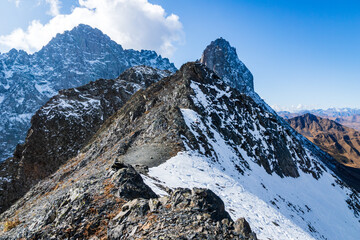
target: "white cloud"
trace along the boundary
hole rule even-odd
[[[22,49],[30,53],[38,50],[45,45],[57,34],[71,29],[81,23],[86,24],[99,29],[109,36],[125,48],[144,49],[156,50],[157,52],[166,56],[171,56],[175,48],[175,43],[180,43],[183,39],[182,25],[178,16],[173,14],[167,15],[161,6],[149,3],[148,0],[79,0],[79,7],[74,8],[72,12],[67,15],[59,14],[59,0],[54,1],[46,0],[54,4],[53,13],[58,13],[48,23],[44,24],[37,20],[33,20],[25,31],[22,29],[15,29],[11,34],[4,36],[0,36],[0,51],[4,52],[10,50],[11,48]]]
[[[283,111],[294,112],[298,112],[304,110],[309,110],[316,109],[316,107],[315,106],[299,104],[298,105],[284,106],[275,105],[271,105],[271,109],[272,107],[276,112]]]
[[[52,16],[56,16],[60,14],[60,1],[58,0],[44,0],[50,5],[50,9],[48,13],[48,14]]]

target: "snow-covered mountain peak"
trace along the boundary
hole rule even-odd
[[[0,161],[9,157],[14,150],[16,145],[23,140],[30,125],[30,118],[43,104],[62,89],[77,87],[100,78],[107,79],[115,79],[126,69],[133,66],[144,65],[172,72],[176,71],[175,66],[167,58],[163,58],[155,52],[146,50],[136,51],[131,49],[125,50],[120,45],[113,41],[99,30],[82,24],[72,30],[59,34],[38,52],[31,54],[13,49],[7,53],[0,54]]]
[[[115,52],[124,50],[123,48],[115,42],[111,40],[108,36],[102,33],[99,29],[93,28],[87,25],[81,24],[69,31],[65,31],[65,32],[61,34],[57,34],[49,43],[40,50],[37,54],[40,55],[48,53],[54,53],[54,49],[60,48],[64,51],[58,53],[62,54],[73,51],[77,49],[86,53],[89,53],[94,50],[100,50],[102,46],[109,48],[113,47]]]
[[[251,73],[244,64],[239,59],[235,48],[231,46],[229,42],[222,38],[218,38],[207,46],[202,55],[200,62],[204,64],[209,68],[215,72],[228,84],[233,87],[238,89],[241,93],[249,93],[254,91],[253,77]]]

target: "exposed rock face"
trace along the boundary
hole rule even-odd
[[[12,50],[4,54],[0,54],[0,162],[11,156],[17,144],[25,139],[26,133],[30,125],[30,119],[36,111],[61,89],[77,87],[99,78],[110,79],[116,78],[126,69],[132,66],[145,65],[164,70],[176,71],[175,67],[169,60],[158,55],[152,51],[144,51],[125,50],[118,44],[113,41],[99,30],[85,25],[80,25],[72,30],[58,35],[39,51],[30,55],[23,51]]]
[[[194,188],[193,190],[179,188],[171,192],[169,196],[165,196],[157,199],[142,200],[136,199],[124,205],[121,212],[110,221],[108,233],[109,239],[135,239],[145,237],[149,239],[209,239],[210,235],[212,239],[257,239],[256,234],[252,232],[250,227],[244,218],[238,220],[234,223],[224,208],[223,201],[210,190]]]
[[[238,57],[235,48],[230,46],[229,42],[222,38],[218,38],[206,47],[200,60],[200,62],[204,64],[220,76],[223,80],[226,83],[232,87],[238,89],[242,93],[246,93],[253,92],[254,88],[253,77],[251,73],[247,68],[244,63],[241,62]]]
[[[177,189],[169,192],[169,196],[158,197],[143,181],[141,176],[130,165],[117,163],[113,164],[100,158],[87,161],[90,156],[85,154],[80,154],[62,167],[51,177],[42,182],[27,193],[25,197],[0,216],[0,228],[0,239],[93,239],[135,239],[142,238],[185,239],[202,239],[212,235],[214,239],[257,239],[245,219],[239,219],[234,223],[224,208],[224,203],[212,191],[205,189]]]
[[[150,67],[139,66],[128,69],[116,79],[112,80],[107,80],[101,79],[78,88],[74,88],[60,91],[59,94],[50,99],[41,109],[36,112],[31,121],[31,126],[24,144],[18,145],[13,157],[0,164],[0,213],[4,210],[40,180],[54,172],[69,159],[75,156],[81,148],[94,134],[99,128],[104,121],[124,105],[127,100],[138,90],[147,87],[152,83],[159,81],[160,79],[169,75],[169,71],[156,70]]]
[[[312,153],[320,159],[345,182],[350,186],[359,190],[358,177],[352,178],[359,175],[356,169],[345,168],[338,164],[334,158],[318,149],[305,138],[295,131],[280,117],[277,114],[254,90],[253,85],[253,78],[251,73],[239,59],[234,48],[225,40],[220,38],[211,43],[204,51],[202,56],[200,62],[204,64],[209,68],[215,71],[219,77],[223,79],[224,82],[250,97],[263,111],[267,112],[273,116],[274,120],[284,127],[289,135],[299,140],[300,144],[311,150]],[[339,112],[328,109],[327,114],[331,113],[335,116],[344,116],[347,114],[356,114],[357,110],[344,109],[341,114]]]

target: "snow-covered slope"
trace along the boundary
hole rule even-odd
[[[254,228],[260,239],[357,239],[360,232],[360,205],[358,193],[344,184],[339,177],[347,181],[346,172],[335,163],[333,159],[296,132],[264,102],[252,88],[243,89],[249,85],[235,75],[231,79],[228,73],[236,73],[247,72],[240,69],[231,69],[235,64],[227,63],[230,46],[223,38],[211,43],[204,52],[202,59],[216,59],[217,64],[209,64],[222,78],[221,82],[208,73],[213,80],[205,82],[193,78],[190,85],[194,93],[192,99],[196,106],[195,108],[180,108],[187,127],[191,130],[193,137],[182,137],[186,149],[159,166],[150,169],[150,178],[146,178],[148,183],[161,194],[156,184],[160,184],[167,187],[203,187],[210,188],[222,198],[227,209],[233,218],[245,216]],[[238,95],[236,90],[225,86],[222,81],[248,96]],[[220,66],[227,66],[226,71],[219,69]],[[201,60],[207,67],[209,62]],[[226,53],[219,53],[224,49]],[[239,62],[232,59],[231,62]],[[237,58],[235,54],[230,55]]]
[[[26,132],[30,125],[30,118],[49,98],[57,94],[58,90],[77,87],[99,78],[110,79],[116,78],[127,68],[138,65],[145,65],[164,70],[175,71],[174,65],[167,59],[157,55],[154,51],[145,51],[125,50],[118,44],[98,30],[85,25],[80,25],[72,30],[58,35],[39,51],[31,55],[23,51],[12,49],[9,53],[0,54],[0,161],[10,156],[14,150],[17,143],[24,140]]]
[[[173,188],[180,187],[205,187],[210,189],[220,196],[225,203],[226,209],[234,219],[243,216],[247,219],[260,239],[357,239],[360,232],[359,214],[356,209],[351,209],[351,204],[359,204],[357,194],[342,185],[329,169],[324,166],[318,158],[313,155],[309,149],[303,149],[298,140],[287,133],[285,128],[274,123],[279,135],[274,137],[268,134],[275,130],[264,124],[258,119],[271,117],[258,108],[250,106],[249,112],[240,108],[229,112],[229,108],[237,105],[236,100],[229,103],[224,96],[231,96],[231,91],[225,91],[214,86],[193,82],[191,86],[195,93],[193,99],[200,111],[189,109],[181,109],[185,121],[195,137],[197,142],[205,144],[196,151],[188,139],[183,138],[187,149],[158,167],[151,168],[149,175],[159,181],[162,185]],[[278,137],[287,143],[287,149],[291,152],[292,160],[295,164],[298,176],[280,177],[281,171],[276,174],[277,163],[281,161],[281,155],[273,159],[274,141]],[[270,163],[270,172],[266,171],[259,158],[262,152],[266,155]],[[238,137],[250,138],[238,143],[233,142]],[[248,143],[255,143],[252,149],[247,148]],[[218,116],[216,124],[211,116]],[[211,154],[207,154],[205,148],[211,149]],[[249,124],[253,129],[245,127]]]

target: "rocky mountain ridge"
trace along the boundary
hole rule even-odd
[[[163,236],[167,239],[182,237],[186,239],[190,237],[199,238],[212,235],[217,239],[256,239],[256,235],[251,230],[248,223],[243,219],[233,222],[220,199],[209,190],[199,189],[172,189],[168,195],[158,199],[153,191],[143,184],[140,176],[125,162],[130,162],[142,170],[146,185],[151,177],[146,176],[146,167],[139,166],[140,162],[157,165],[184,148],[181,135],[190,136],[177,105],[185,106],[191,103],[187,91],[191,90],[186,83],[191,76],[196,77],[192,71],[193,65],[189,64],[180,72],[171,77],[164,78],[146,89],[137,91],[119,111],[109,118],[77,156],[69,161],[54,174],[34,187],[8,210],[1,215],[0,221],[16,223],[1,236],[5,239],[13,239],[22,237],[44,239],[51,237],[58,239],[74,239],[85,236],[89,238],[95,236],[110,239],[133,239],[137,237],[152,236],[156,237]],[[196,67],[201,75],[208,70]],[[185,130],[183,134],[178,128]],[[144,199],[132,199],[140,197]],[[16,222],[15,213],[18,218]]]
[[[84,213],[89,205],[78,205],[85,197],[89,197],[89,202],[100,197],[101,201],[109,204],[115,201],[102,199],[106,194],[102,192],[108,189],[109,193],[116,194],[120,188],[117,182],[123,178],[117,174],[113,175],[107,172],[111,168],[122,168],[122,164],[145,165],[151,168],[143,173],[144,182],[158,195],[167,196],[165,189],[180,187],[199,187],[207,186],[222,198],[225,204],[225,208],[233,219],[243,216],[249,223],[254,232],[262,238],[286,239],[298,237],[302,239],[320,239],[331,238],[329,234],[339,236],[338,230],[346,228],[347,233],[352,236],[358,232],[359,202],[357,194],[342,184],[341,180],[331,175],[331,171],[281,124],[276,117],[265,111],[251,98],[228,86],[213,72],[200,63],[187,63],[177,73],[149,86],[146,90],[139,90],[127,101],[125,105],[107,120],[77,156],[62,167],[51,177],[41,182],[0,217],[3,221],[13,218],[16,211],[20,224],[7,232],[5,236],[23,236],[38,233],[40,228],[45,237],[52,228],[57,238],[62,237],[56,234],[67,230],[70,237],[81,236],[82,228],[73,227],[76,221],[88,222],[88,215]],[[135,228],[131,223],[134,215],[130,213],[129,217],[119,231],[123,234],[141,234],[135,236],[145,236],[141,232],[149,219]],[[52,206],[57,206],[54,223],[44,220],[39,221],[34,225],[29,224],[52,210]],[[101,228],[111,238],[112,221],[120,218],[112,217],[122,213],[117,212],[106,220],[107,224]],[[334,209],[336,204],[337,210],[326,219],[316,220],[324,209]],[[340,218],[347,222],[347,226],[330,227],[333,218]],[[333,197],[324,199],[317,191],[325,191]],[[25,214],[31,209],[36,212],[41,209],[38,215]],[[288,187],[290,181],[296,192]],[[307,187],[307,191],[297,191],[303,187]],[[62,203],[55,199],[69,199]],[[48,207],[44,207],[44,201],[49,202]],[[61,221],[62,230],[56,223]],[[311,189],[304,181],[311,183]],[[137,206],[143,206],[141,200]],[[72,216],[79,210],[79,215]]]
[[[77,87],[100,78],[107,79],[113,79],[117,77],[126,69],[132,66],[143,65],[154,67],[163,70],[176,71],[175,66],[167,59],[157,55],[154,51],[145,51],[126,50],[99,30],[82,24],[70,31],[59,34],[38,52],[31,54],[13,49],[7,53],[0,54],[0,162],[11,156],[17,144],[25,139],[26,133],[30,125],[31,116],[44,104],[61,89]]]
[[[72,157],[76,156],[85,143],[94,135],[104,121],[124,105],[131,96],[140,89],[144,89],[150,85],[169,75],[169,71],[159,70],[144,66],[136,66],[128,69],[117,78],[112,80],[108,80],[100,79],[80,87],[71,89],[61,90],[58,95],[51,98],[44,106],[40,108],[32,118],[30,127],[24,144],[18,145],[13,157],[8,159],[0,164],[0,212],[4,211],[10,205],[24,194],[39,181],[53,173],[63,164]]]
[[[185,64],[174,74],[164,78],[145,89],[137,91],[117,112],[107,119],[76,156],[68,161],[49,177],[41,181],[6,211],[0,215],[0,220],[5,226],[12,225],[1,236],[5,239],[27,237],[69,239],[84,237],[112,238],[159,237],[155,232],[169,236],[179,237],[178,232],[187,234],[182,238],[200,238],[205,235],[226,239],[239,238],[255,238],[253,232],[262,239],[356,239],[359,231],[360,203],[358,193],[341,180],[333,169],[332,158],[295,131],[269,108],[255,92],[244,93],[229,85],[215,72],[198,62]],[[154,194],[166,197],[158,204],[152,200],[132,200],[141,196],[145,199],[154,199]],[[215,194],[222,199],[227,214],[223,210]],[[241,219],[234,222],[225,220],[229,214],[231,219]],[[134,169],[141,173],[141,180]],[[243,216],[249,224],[245,224]]]

